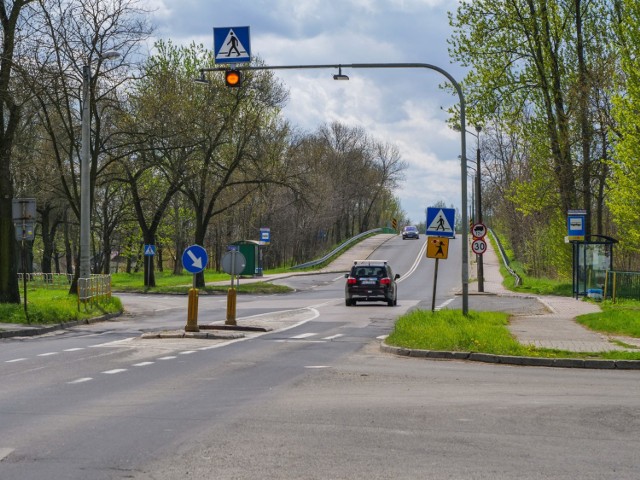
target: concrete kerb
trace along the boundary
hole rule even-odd
[[[0,330],[0,338],[27,337],[42,335],[56,331],[71,328],[82,325],[87,325],[110,320],[110,319],[119,317],[123,312],[119,312],[108,314],[98,317],[73,321],[50,325],[22,325],[24,324],[15,325],[16,329]]]
[[[463,360],[504,365],[546,367],[567,368],[600,369],[640,370],[640,360],[617,360],[595,359],[563,358],[533,357],[508,356],[471,352],[436,351],[405,348],[389,345],[382,341],[381,346],[381,351],[395,355],[436,360]]]

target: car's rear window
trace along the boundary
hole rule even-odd
[[[354,272],[354,276],[359,277],[377,277],[381,278],[386,276],[386,271],[384,267],[374,266],[368,266],[366,267],[355,267]]]

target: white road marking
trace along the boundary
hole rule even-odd
[[[156,362],[148,361],[144,361],[146,362],[142,362],[135,364],[133,364],[133,366],[138,367],[151,365],[155,363]]]
[[[445,308],[447,306],[451,303],[452,303],[454,299],[452,298],[444,302],[440,305],[435,307],[435,310],[438,311]]]
[[[136,338],[137,337],[132,337],[128,338],[125,338],[125,339],[108,342],[100,344],[92,345],[88,346],[91,348],[99,347],[112,346],[117,346],[122,343],[129,342],[130,342]]]
[[[0,461],[7,457],[10,454],[15,450],[12,448],[0,448]]]
[[[331,340],[344,336],[344,334],[336,334],[336,335],[325,337],[324,336],[323,340]]]
[[[166,357],[161,357],[156,360],[169,360],[177,358],[177,356],[164,356]]]
[[[39,354],[36,356],[43,357],[50,356],[58,354],[60,352],[48,352],[46,353]]]
[[[23,361],[28,359],[26,358],[18,358],[16,359],[8,360],[4,363],[13,363]]]
[[[382,335],[377,337],[375,337],[379,340],[383,340],[387,338],[389,336],[387,335]]]
[[[311,337],[317,335],[317,333],[306,333],[302,334],[290,337],[292,339],[302,339]]]
[[[420,262],[425,255],[424,253],[427,247],[427,241],[422,246],[411,268],[398,279],[396,283],[400,283],[411,276],[417,269]]]
[[[66,383],[70,384],[77,384],[87,382],[93,380],[93,378],[91,377],[83,377],[85,378],[80,378]]]
[[[127,371],[127,369],[112,369],[114,370],[110,370],[101,372],[101,373],[106,374],[115,374]]]
[[[326,341],[324,340],[314,340],[294,339],[277,339],[279,340],[274,340],[275,343],[326,343]]]
[[[84,348],[68,348],[70,349],[66,349],[63,351],[67,352],[71,352],[84,350]]]
[[[314,366],[306,366],[303,368],[312,369],[318,369],[331,368],[330,366],[322,365],[318,365]]]
[[[194,353],[195,353],[197,352],[193,350],[191,351],[185,351],[179,352],[179,355],[188,355]]]

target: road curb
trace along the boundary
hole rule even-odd
[[[145,339],[178,339],[182,338],[199,339],[217,339],[232,340],[246,337],[243,333],[239,332],[188,332],[178,330],[178,331],[149,332],[142,334],[140,338]]]
[[[23,328],[16,330],[10,330],[0,331],[0,338],[23,337],[37,336],[63,329],[70,328],[81,325],[88,325],[94,323],[105,321],[121,316],[124,312],[122,311],[114,313],[108,314],[97,317],[49,325],[37,325],[32,326],[27,323]]]
[[[411,349],[403,347],[392,346],[382,342],[380,348],[382,352],[389,353],[400,356],[438,360],[463,360],[487,363],[522,366],[594,369],[640,370],[640,360],[617,360],[595,359],[563,358],[529,357],[509,356],[470,352],[436,351],[431,350]]]

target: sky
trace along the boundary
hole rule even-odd
[[[455,0],[142,0],[153,11],[151,21],[156,26],[155,37],[181,44],[199,43],[214,49],[213,28],[249,27],[251,54],[259,56],[268,66],[373,63],[427,63],[444,69],[460,83],[466,70],[450,61],[447,41],[451,34],[447,13],[458,5]],[[402,208],[413,223],[425,222],[425,208],[442,201],[459,209],[461,204],[460,134],[447,126],[447,109],[458,104],[458,97],[440,88],[447,78],[435,71],[421,68],[395,69],[343,69],[342,73],[350,77],[350,81],[334,81],[334,69],[276,70],[275,74],[289,91],[289,100],[283,113],[292,124],[303,131],[312,132],[322,125],[337,121],[353,127],[361,127],[375,140],[396,145],[408,166],[404,180],[394,193],[400,200]],[[467,139],[467,157],[473,157],[476,139],[469,135]]]

